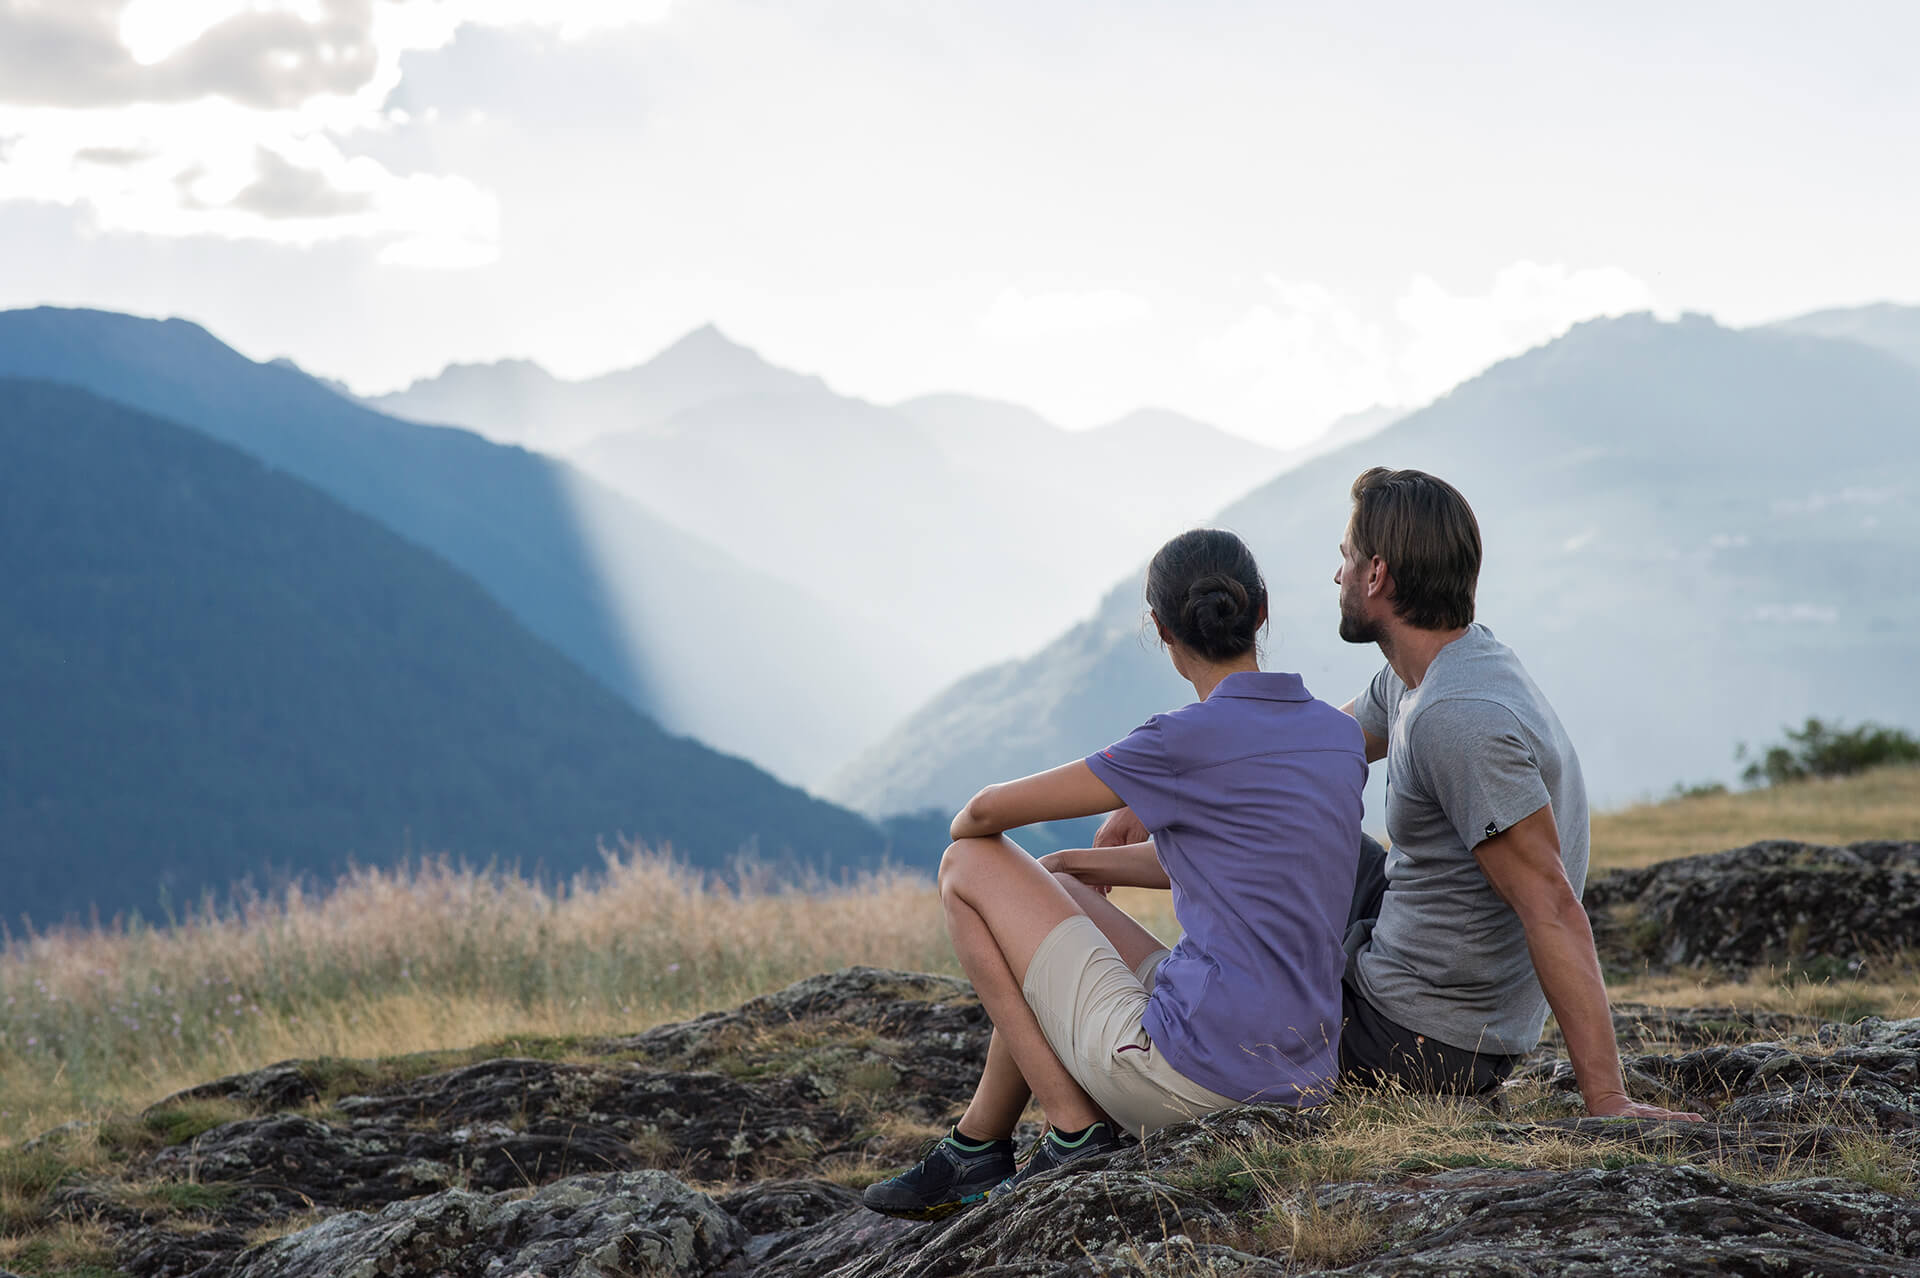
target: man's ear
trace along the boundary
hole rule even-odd
[[[1369,561],[1366,585],[1366,592],[1370,597],[1377,596],[1390,599],[1393,595],[1393,577],[1385,560],[1376,554]]]

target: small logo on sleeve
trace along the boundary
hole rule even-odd
[[[1494,821],[1490,821],[1486,824],[1484,837],[1489,839],[1498,835],[1500,831],[1497,825]]]

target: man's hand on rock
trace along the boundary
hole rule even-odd
[[[1148,841],[1151,836],[1137,816],[1127,807],[1123,807],[1109,814],[1098,831],[1093,841],[1093,848],[1118,847]]]
[[[1623,1094],[1615,1092],[1587,1104],[1590,1114],[1601,1117],[1621,1117],[1655,1121],[1704,1122],[1702,1114],[1685,1111],[1674,1111],[1632,1100]]]

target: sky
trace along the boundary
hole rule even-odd
[[[1383,403],[1412,406],[1583,318],[1635,310],[1704,311],[1735,325],[1876,300],[1919,302],[1920,7],[1907,3],[1362,4],[771,0],[0,0],[0,306],[81,305],[194,319],[256,359],[284,355],[367,394],[394,389],[452,362],[529,357],[568,377],[632,365],[708,321],[775,361],[877,402],[953,390],[1020,402],[1077,429],[1153,404],[1280,446],[1304,442],[1341,414]]]

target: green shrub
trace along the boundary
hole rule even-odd
[[[1810,717],[1801,729],[1786,728],[1786,742],[1768,746],[1744,769],[1743,778],[1750,786],[1773,785],[1812,778],[1846,776],[1887,764],[1920,762],[1920,741],[1905,731],[1869,722],[1851,728]],[[1749,757],[1744,744],[1736,752],[1736,760]]]

